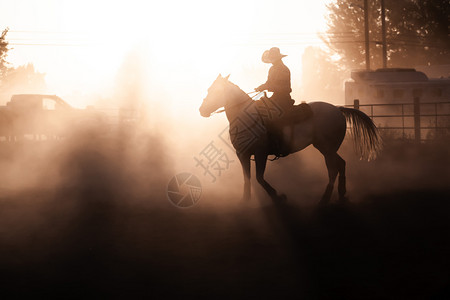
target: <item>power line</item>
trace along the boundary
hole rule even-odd
[[[340,32],[318,32],[314,33],[310,32],[286,33],[253,33],[248,35],[258,37],[249,40],[247,34],[239,35],[222,44],[243,45],[260,45],[275,42],[284,45],[307,45],[334,44],[349,44],[353,43],[357,44],[366,42],[363,40],[353,40],[352,38],[362,35],[362,32],[344,31]],[[63,38],[59,37],[47,38],[31,37],[29,38],[12,38],[8,44],[12,46],[45,46],[68,47],[87,47],[106,43],[100,43],[87,39],[80,38],[76,39],[72,39],[68,37]],[[420,40],[415,39],[410,35],[405,36],[401,35],[401,38],[397,38],[388,44],[393,45],[438,48],[449,48],[444,44],[432,41],[420,42],[426,37],[418,36],[414,36]],[[71,34],[75,32],[41,31],[24,30],[20,31],[10,31],[10,32],[33,33],[50,33],[63,34],[67,33]],[[316,39],[312,40],[304,39],[313,35],[326,40],[322,41]],[[379,41],[370,41],[371,44],[379,44]],[[246,41],[239,41],[245,37]]]
[[[8,43],[8,45],[17,46],[55,46],[60,47],[58,46],[78,47],[91,46],[87,44],[66,44],[48,43]]]

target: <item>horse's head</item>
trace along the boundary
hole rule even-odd
[[[213,83],[208,90],[208,93],[201,106],[199,110],[202,117],[209,117],[213,112],[222,107],[226,106],[226,86],[228,82],[229,75],[225,77],[223,77],[219,74],[215,81]]]

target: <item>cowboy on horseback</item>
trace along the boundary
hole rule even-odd
[[[260,92],[267,90],[274,93],[270,98],[263,98],[262,101],[270,101],[276,104],[282,110],[281,118],[286,118],[293,108],[294,100],[292,99],[290,94],[292,91],[291,87],[290,72],[289,68],[283,63],[282,58],[287,56],[280,53],[280,49],[277,47],[273,47],[269,50],[266,50],[262,56],[262,61],[265,63],[271,63],[272,65],[269,71],[268,78],[266,82],[254,89]],[[284,142],[282,137],[281,126],[273,124],[269,129],[269,138],[272,142],[271,143],[276,156],[285,156],[289,154],[289,146]]]
[[[280,53],[280,49],[278,47],[274,47],[269,50],[265,51],[262,56],[262,61],[265,63],[271,63],[272,65],[269,71],[268,77],[267,81],[263,84],[254,89],[260,92],[267,90],[274,93],[270,99],[276,102],[276,104],[280,105],[283,110],[288,110],[293,107],[294,102],[291,98],[290,92],[292,92],[291,85],[291,77],[289,68],[283,63],[282,58],[287,56]]]
[[[320,202],[325,203],[330,200],[336,179],[338,179],[338,191],[340,200],[345,200],[346,191],[345,160],[337,153],[347,132],[347,121],[351,124],[351,130],[354,138],[356,149],[362,157],[375,158],[381,146],[378,130],[371,118],[361,111],[356,109],[335,106],[324,102],[313,102],[305,105],[312,111],[303,118],[301,106],[293,106],[292,113],[299,109],[299,114],[294,114],[290,132],[292,137],[288,138],[287,129],[283,133],[290,142],[289,153],[295,153],[311,145],[318,149],[324,157],[326,166],[328,170],[328,183]],[[225,78],[219,75],[208,90],[208,93],[199,109],[201,116],[208,117],[219,109],[223,107],[229,123],[230,140],[241,163],[244,175],[244,184],[243,199],[249,199],[251,194],[251,156],[254,156],[256,168],[256,180],[274,201],[287,199],[285,195],[279,193],[266,181],[264,177],[268,156],[274,153],[266,138],[266,131],[264,126],[259,126],[265,122],[259,113],[258,107],[260,100],[253,100],[245,92]],[[289,120],[290,118],[289,114],[283,117],[282,121]]]

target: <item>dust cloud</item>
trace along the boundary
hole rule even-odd
[[[135,80],[119,79],[115,94],[109,101],[139,111],[138,117],[108,125],[105,131],[90,127],[73,128],[70,135],[55,139],[34,140],[28,137],[13,142],[1,141],[0,147],[0,261],[2,292],[12,292],[18,295],[70,295],[77,298],[92,295],[88,291],[112,297],[158,297],[215,296],[244,298],[259,295],[269,297],[301,297],[327,299],[336,294],[347,299],[368,298],[384,298],[386,289],[391,291],[388,296],[413,298],[444,293],[448,282],[443,279],[450,265],[447,257],[450,243],[440,235],[450,228],[447,216],[449,191],[449,148],[447,142],[422,145],[388,143],[377,161],[366,162],[357,160],[350,139],[345,140],[340,152],[347,163],[348,203],[336,203],[336,193],[330,206],[320,208],[317,204],[325,188],[328,177],[322,155],[312,147],[292,156],[268,163],[266,178],[276,189],[287,194],[287,203],[275,205],[252,178],[253,198],[248,202],[240,201],[244,178],[239,163],[227,140],[227,121],[223,115],[215,115],[209,119],[201,118],[197,111],[205,94],[183,93],[178,99],[157,85],[147,86],[145,70],[136,70],[137,62],[132,62],[123,69],[122,77]],[[167,186],[172,177],[181,172],[190,172],[202,182],[202,194],[198,204],[188,209],[179,209],[168,201]],[[213,179],[195,161],[211,142],[227,155],[230,165]]]

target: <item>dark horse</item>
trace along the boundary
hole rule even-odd
[[[345,162],[337,153],[346,133],[347,120],[352,126],[352,132],[356,148],[361,156],[368,159],[374,158],[380,148],[380,141],[376,127],[370,118],[359,110],[336,106],[323,102],[313,102],[308,104],[313,113],[311,117],[292,126],[285,126],[281,133],[285,142],[289,143],[289,153],[294,153],[303,149],[311,144],[323,154],[328,171],[329,181],[321,201],[326,203],[330,200],[336,178],[339,173],[338,187],[339,199],[345,199],[346,189]],[[230,137],[242,166],[244,174],[244,199],[248,199],[251,193],[250,176],[251,155],[254,155],[256,170],[256,178],[273,200],[284,200],[286,196],[278,193],[264,178],[266,163],[269,155],[274,154],[264,121],[258,108],[261,101],[252,100],[245,92],[225,78],[219,75],[208,90],[208,94],[200,108],[200,114],[204,117],[208,117],[218,109],[224,107],[230,126]]]

